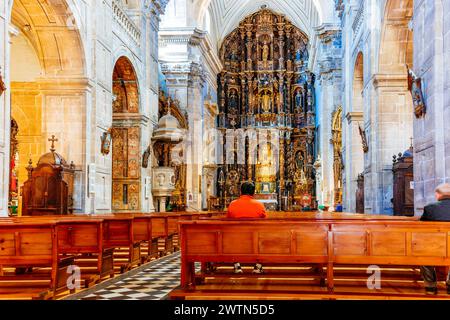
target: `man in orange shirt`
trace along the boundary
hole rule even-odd
[[[241,197],[237,200],[233,201],[230,205],[228,209],[227,218],[238,219],[243,219],[266,218],[265,206],[260,202],[254,199],[255,189],[255,185],[250,182],[244,182],[241,187]]]
[[[234,219],[253,219],[266,218],[265,206],[260,202],[254,199],[255,189],[255,185],[250,182],[244,182],[241,187],[241,197],[237,200],[233,201],[230,205],[228,209],[227,218]],[[263,273],[263,266],[259,263],[254,266],[253,273]],[[235,263],[234,266],[235,273],[239,274],[243,272],[240,263]]]

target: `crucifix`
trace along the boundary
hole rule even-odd
[[[52,135],[51,139],[48,139],[49,142],[53,142],[52,143],[50,151],[53,152],[55,152],[56,151],[54,143],[59,141],[58,140],[58,139],[55,138],[55,135]]]

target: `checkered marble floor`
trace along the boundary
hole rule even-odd
[[[170,292],[180,284],[180,252],[174,254],[152,262],[146,265],[143,269],[136,273],[130,272],[110,281],[106,287],[101,284],[84,293],[77,294],[75,299],[86,300],[160,300],[165,299]]]

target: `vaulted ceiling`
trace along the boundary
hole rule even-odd
[[[208,12],[211,18],[211,26],[216,34],[216,39],[219,43],[228,34],[234,30],[245,17],[257,11],[264,5],[273,11],[285,14],[289,20],[311,37],[314,33],[313,28],[318,26],[324,22],[330,22],[334,18],[335,0],[238,0],[193,0],[197,4],[199,9],[197,13],[200,19]]]

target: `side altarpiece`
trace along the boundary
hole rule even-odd
[[[316,133],[316,111],[314,85],[316,76],[308,70],[308,37],[283,16],[265,8],[244,19],[237,28],[224,39],[220,52],[224,68],[218,76],[218,90],[219,112],[217,124],[223,138],[223,164],[218,170],[218,189],[222,206],[226,207],[231,201],[239,196],[239,185],[245,181],[254,181],[256,185],[256,197],[265,203],[268,210],[294,211],[315,207],[315,174],[313,165],[316,157],[315,147]]]

